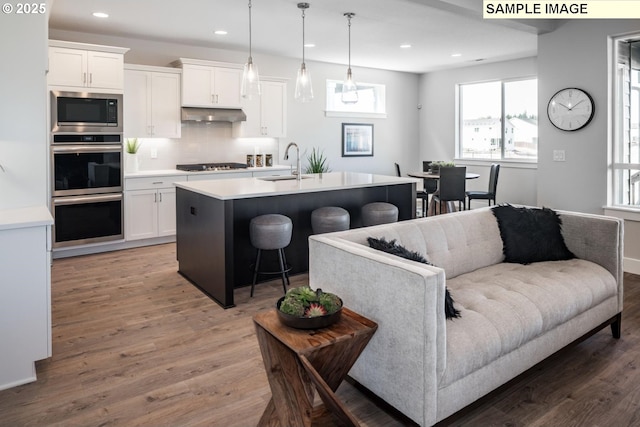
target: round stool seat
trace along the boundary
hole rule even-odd
[[[291,240],[293,227],[291,219],[286,216],[278,214],[267,214],[252,218],[250,222],[250,239],[253,246],[258,249],[269,250],[282,249],[289,245]]]
[[[398,218],[398,208],[392,204],[384,202],[374,202],[365,205],[362,209],[362,221],[364,226],[369,226],[388,223],[397,222]]]
[[[348,211],[340,207],[322,207],[312,211],[311,217],[312,229],[314,234],[318,234],[331,232],[348,230],[350,225],[350,216]]]

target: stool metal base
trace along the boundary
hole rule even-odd
[[[287,286],[290,286],[290,282],[288,273],[291,269],[291,266],[287,264],[286,259],[283,247],[278,249],[274,249],[278,251],[278,258],[280,269],[279,271],[259,271],[262,249],[258,249],[254,269],[253,279],[251,287],[250,296],[253,297],[255,285],[257,280],[258,274],[269,275],[281,275],[282,279],[284,293],[286,294],[287,290]]]

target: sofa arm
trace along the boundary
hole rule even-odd
[[[445,366],[446,332],[443,306],[445,287],[444,270],[399,258],[335,236],[316,235],[309,238],[309,281],[312,288],[321,288],[325,291],[335,293],[343,299],[344,305],[378,323],[378,330],[350,372],[350,376],[410,418],[422,425],[435,424],[437,384]]]
[[[562,221],[562,233],[568,248],[579,258],[597,263],[609,271],[614,277],[618,286],[618,296],[620,312],[622,311],[623,289],[623,246],[624,222],[620,219],[606,216],[563,211],[558,211]]]

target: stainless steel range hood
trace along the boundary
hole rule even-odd
[[[232,122],[246,121],[246,114],[240,109],[204,108],[182,107],[181,116],[182,121],[194,121],[217,122]]]

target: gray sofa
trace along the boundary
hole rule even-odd
[[[615,338],[619,337],[623,297],[622,249],[624,224],[616,218],[559,211],[566,246],[577,256],[572,260],[539,262],[525,265],[504,262],[503,245],[496,219],[488,207],[474,210],[309,237],[309,286],[338,294],[346,306],[377,322],[379,329],[350,372],[351,377],[418,424],[432,425],[450,416],[586,334],[610,324]],[[394,239],[406,248],[424,255],[434,266],[419,263],[369,248],[367,237]],[[443,307],[446,286],[451,294],[462,317],[446,320]]]

